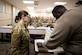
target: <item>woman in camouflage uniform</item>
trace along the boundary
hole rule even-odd
[[[19,15],[15,17],[20,20],[19,21],[13,28],[12,31],[11,46],[11,49],[12,55],[29,55],[29,47],[30,37],[28,29],[26,28],[26,24],[29,23],[30,20],[28,12],[24,11],[21,11],[17,14]]]

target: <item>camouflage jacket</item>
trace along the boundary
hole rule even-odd
[[[29,44],[30,40],[29,42],[30,38],[29,32],[27,28],[24,27],[26,26],[19,24],[18,24],[14,26],[12,30],[12,34],[11,43],[11,51],[12,53],[10,54],[15,55],[29,55]]]

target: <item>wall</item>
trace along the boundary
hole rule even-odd
[[[4,1],[0,0],[0,13],[4,12],[3,11],[3,2]]]
[[[3,3],[1,4],[3,5],[0,4],[0,6],[1,6],[3,7],[1,8],[0,9],[1,9],[0,16],[0,26],[7,25],[12,23],[12,5],[3,0],[0,0],[0,3]]]
[[[12,21],[13,25],[15,22],[15,18],[20,10],[17,8],[17,7],[13,6],[13,17]]]

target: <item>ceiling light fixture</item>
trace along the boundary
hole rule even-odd
[[[65,2],[55,2],[54,5],[64,5],[68,3]]]
[[[34,1],[23,1],[24,4],[34,4]]]

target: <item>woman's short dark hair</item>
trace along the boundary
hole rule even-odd
[[[21,20],[22,15],[26,16],[30,14],[26,11],[22,10],[23,11],[19,11],[17,16],[15,17],[15,21],[17,24],[16,20]]]

